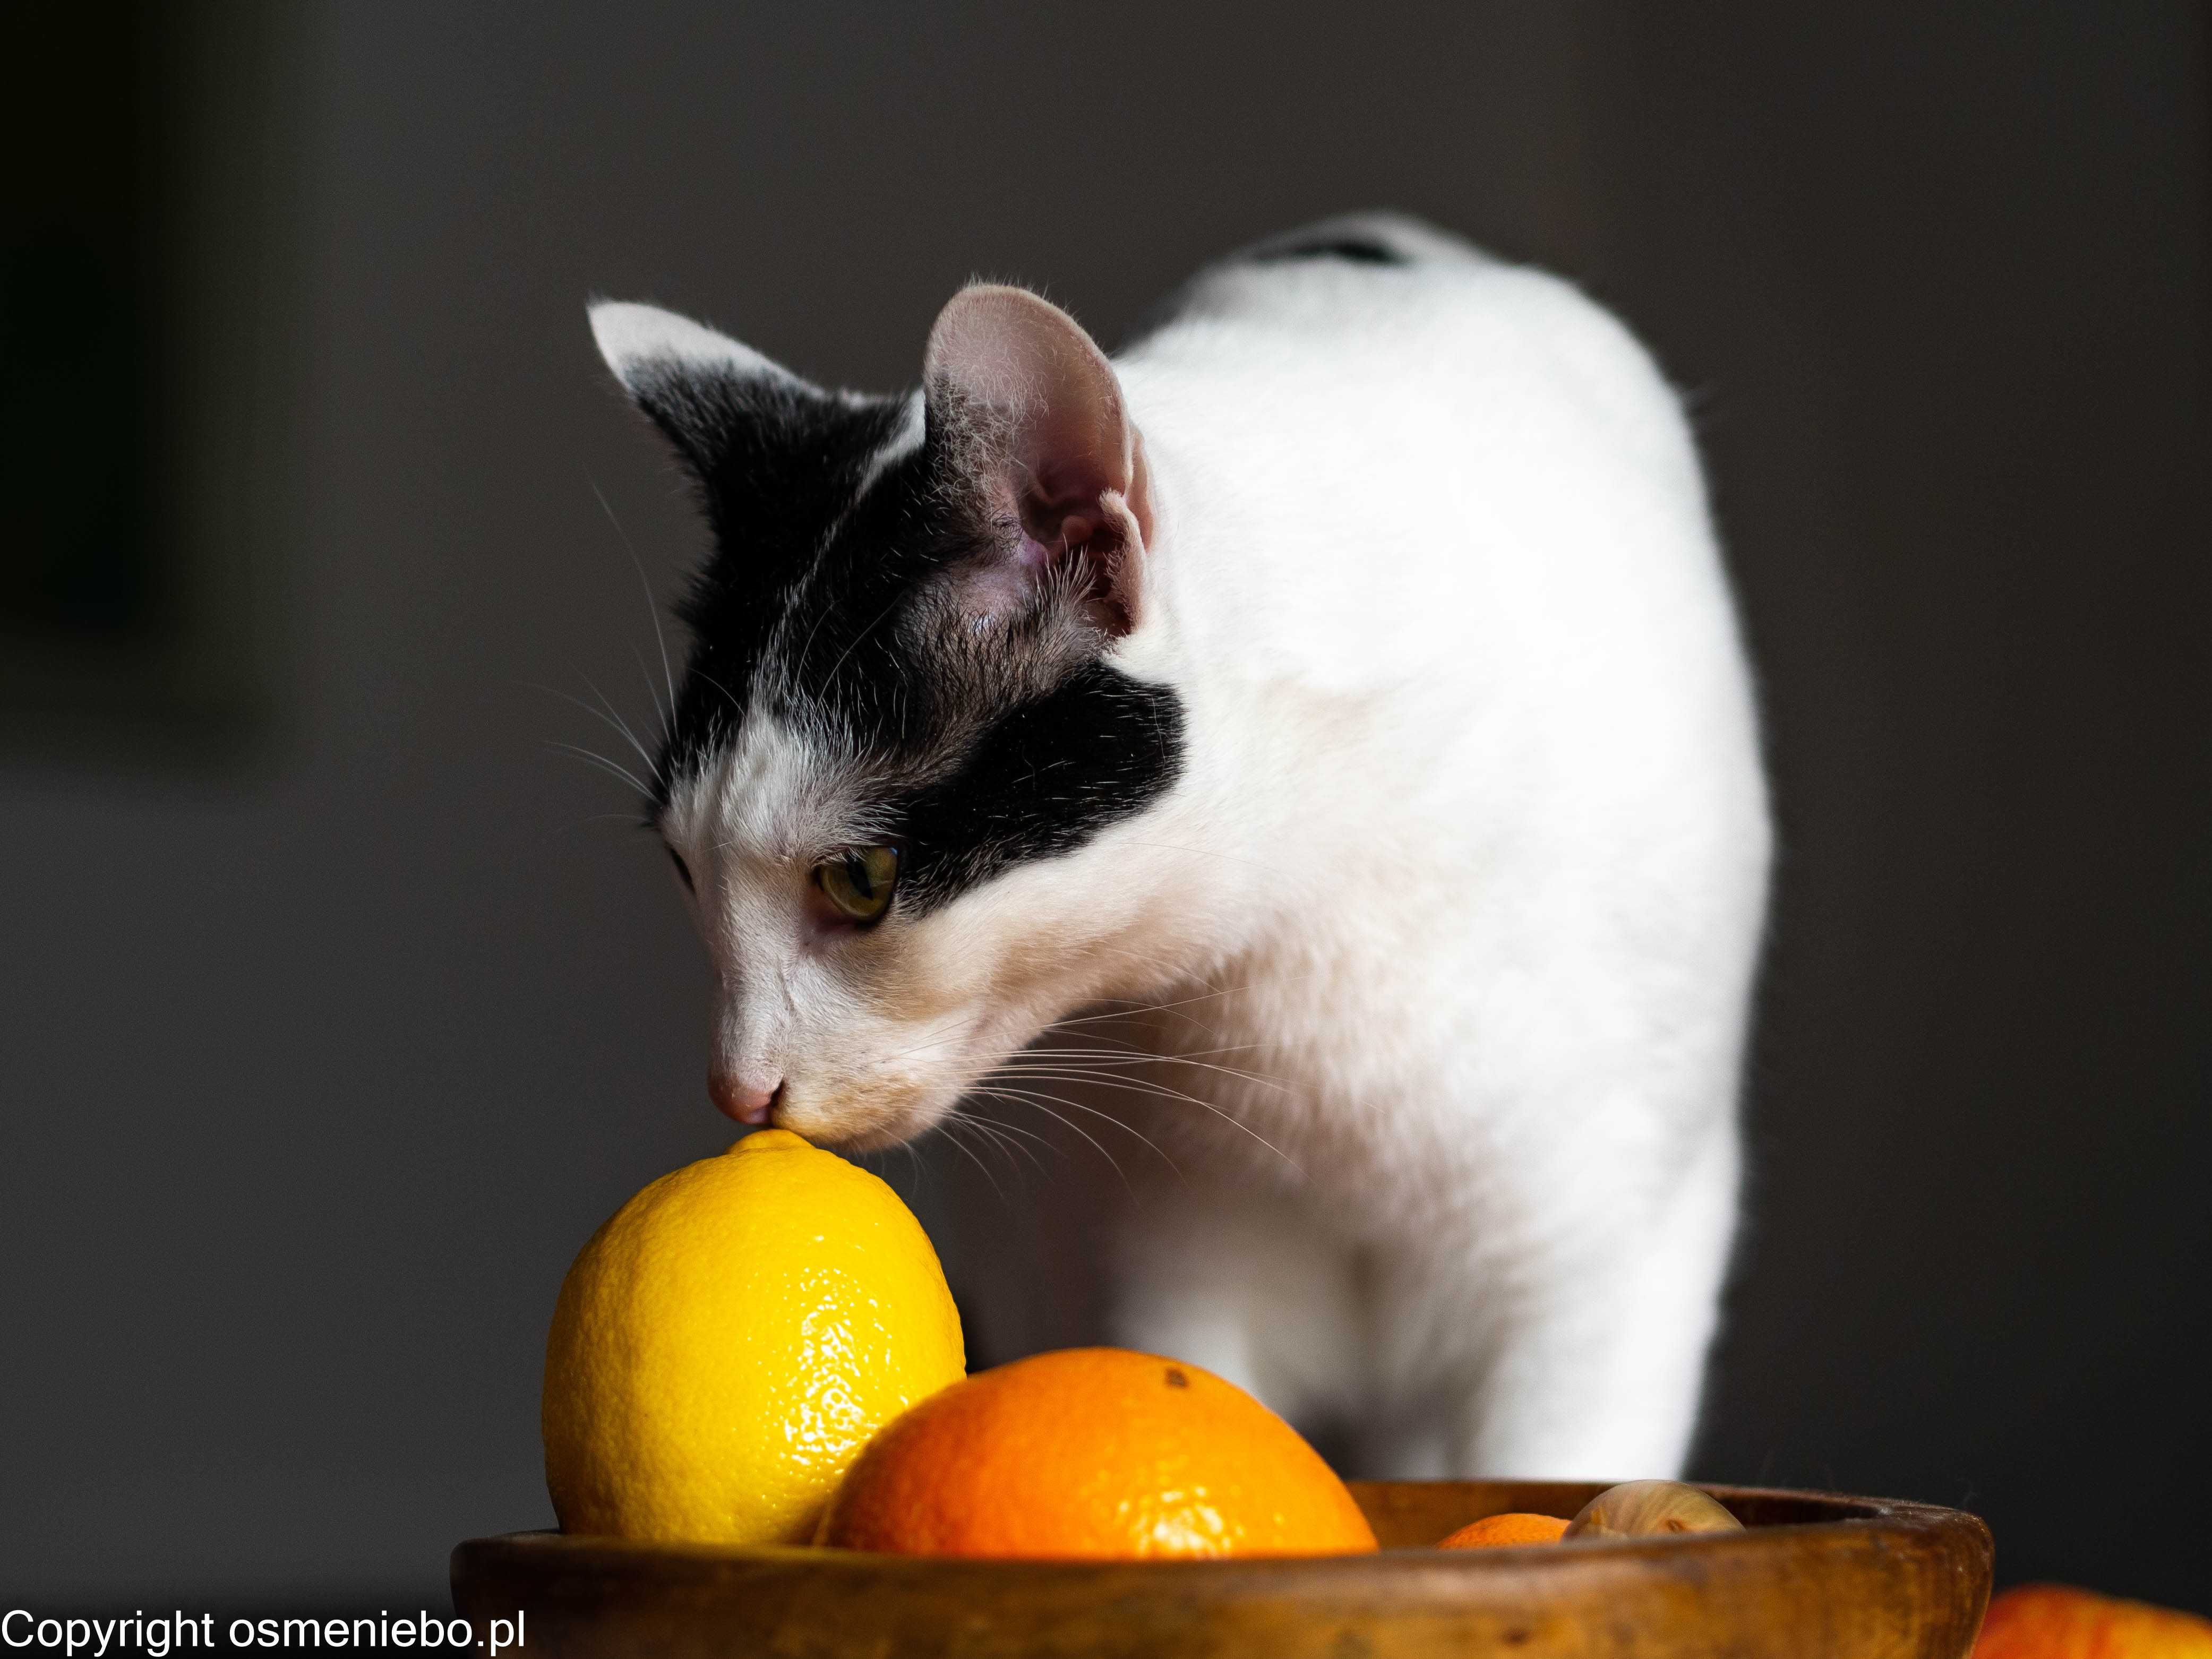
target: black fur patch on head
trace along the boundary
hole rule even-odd
[[[1083,665],[1052,691],[1008,709],[967,751],[957,769],[896,802],[896,818],[908,848],[907,871],[916,912],[923,914],[1018,862],[1075,850],[1107,826],[1142,811],[1170,787],[1182,768],[1185,728],[1180,700],[1168,689],[1139,682],[1100,662]]]
[[[1085,623],[1066,586],[1043,583],[1024,603],[980,617],[960,605],[963,573],[987,565],[1021,529],[998,520],[974,483],[963,437],[933,421],[920,442],[885,464],[881,458],[909,413],[902,402],[830,397],[789,380],[754,386],[711,374],[685,392],[684,448],[700,483],[717,544],[680,611],[694,637],[685,677],[655,768],[654,817],[683,778],[704,768],[757,708],[880,784],[869,815],[904,848],[898,910],[925,915],[1018,863],[1067,853],[1165,794],[1183,769],[1184,719],[1174,691],[1133,679],[1103,659],[1109,641]]]
[[[723,400],[726,437],[706,465],[690,456],[715,545],[676,611],[693,635],[690,655],[653,773],[654,815],[667,805],[671,787],[744,724],[758,667],[797,593],[823,562],[823,538],[856,491],[870,458],[888,441],[899,418],[896,404],[794,394],[742,398],[735,386]]]
[[[653,813],[665,807],[671,786],[737,727],[745,712],[753,672],[794,591],[817,567],[824,532],[855,491],[870,458],[889,440],[900,416],[896,401],[829,397],[796,380],[673,362],[636,378],[633,395],[682,453],[693,474],[715,546],[678,610],[693,635],[688,667],[654,766]]]

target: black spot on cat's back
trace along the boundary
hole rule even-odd
[[[1333,258],[1356,264],[1373,265],[1405,265],[1413,263],[1403,252],[1374,239],[1346,236],[1266,249],[1253,256],[1253,263],[1270,264],[1304,259]]]
[[[1233,284],[1236,273],[1261,269],[1290,272],[1301,266],[1342,266],[1371,273],[1408,270],[1434,260],[1453,245],[1451,240],[1403,216],[1384,213],[1346,215],[1325,220],[1248,246],[1203,270],[1144,312],[1120,348],[1124,353],[1133,350],[1193,312],[1218,301],[1218,285],[1226,279]],[[1228,304],[1239,304],[1233,285]]]

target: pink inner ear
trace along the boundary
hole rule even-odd
[[[1034,579],[1079,561],[1087,607],[1101,629],[1117,638],[1133,630],[1137,620],[1135,604],[1144,549],[1139,529],[1117,491],[1087,497],[1066,510],[1033,494],[1022,503],[1023,535],[1016,562]]]
[[[1111,365],[1085,332],[1063,312],[1023,289],[987,286],[967,289],[946,306],[932,332],[925,362],[926,393],[933,408],[956,421],[974,420],[992,439],[977,460],[996,476],[980,480],[991,495],[1011,499],[1025,533],[1016,562],[1038,574],[1080,553],[1093,580],[1096,615],[1108,632],[1124,635],[1135,625],[1143,556],[1150,529],[1142,449]]]

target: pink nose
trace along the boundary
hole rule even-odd
[[[780,1079],[767,1089],[756,1087],[743,1080],[718,1073],[710,1073],[708,1085],[709,1095],[716,1107],[727,1116],[738,1122],[756,1126],[767,1123],[781,1095],[782,1085]]]

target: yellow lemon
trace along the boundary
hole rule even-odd
[[[649,1540],[750,1543],[805,1542],[842,1473],[878,1427],[965,1374],[958,1316],[930,1240],[909,1210],[882,1180],[784,1130],[764,1130],[647,1185],[595,1233],[568,1270],[549,1336],[542,1410],[548,1485],[562,1530]]]

